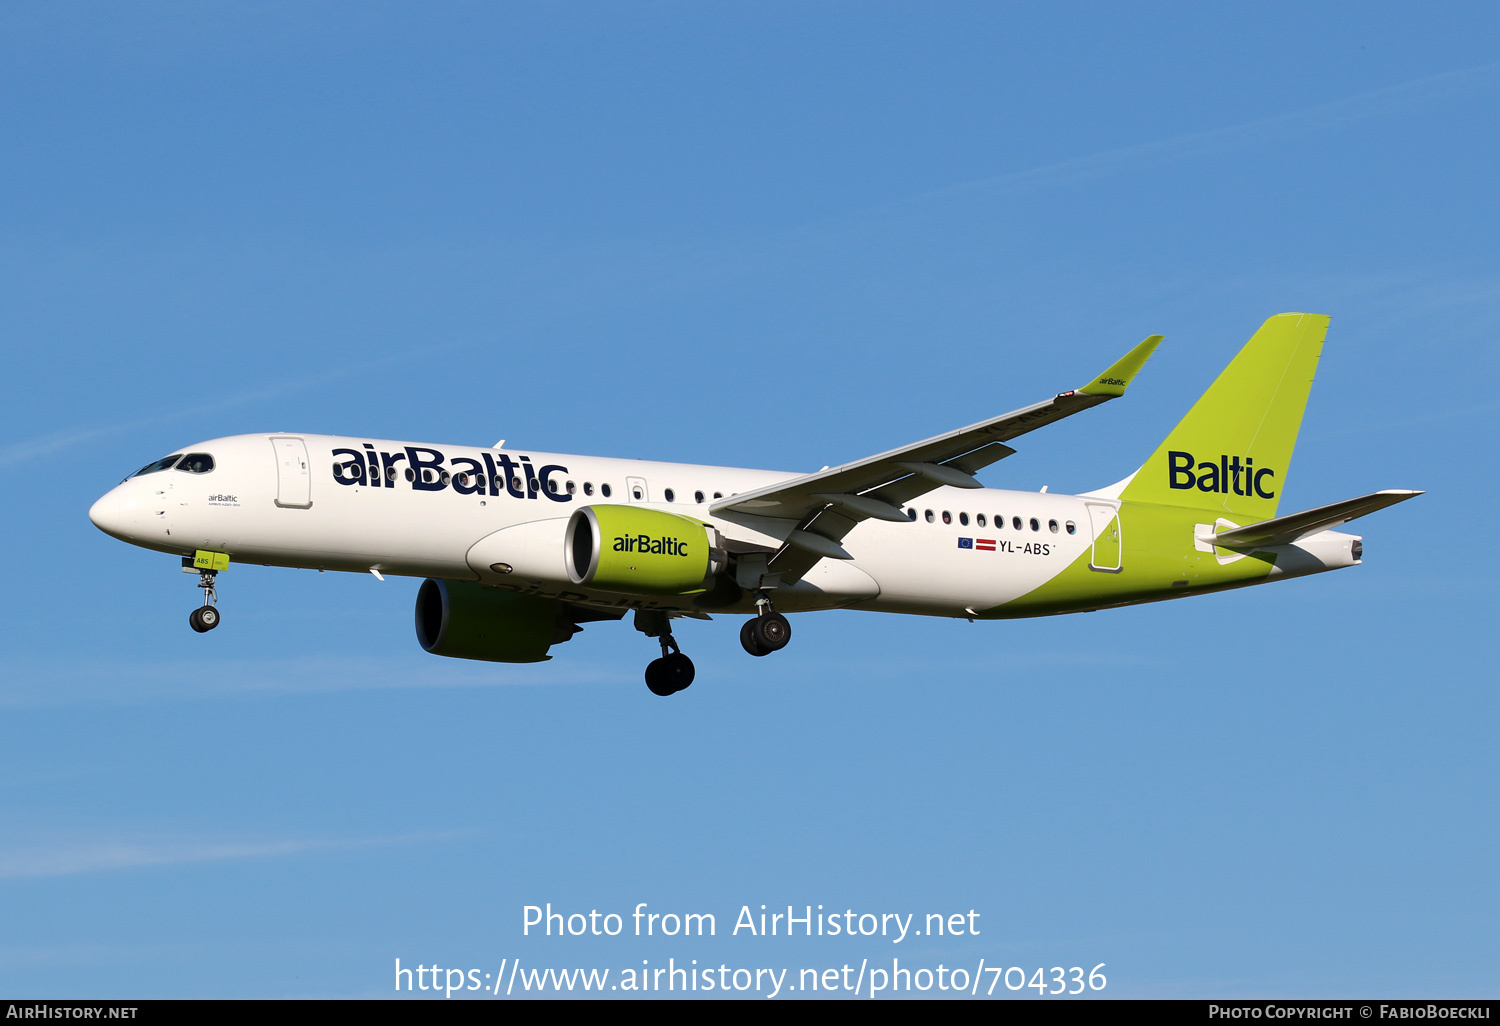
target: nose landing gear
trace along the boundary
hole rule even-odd
[[[645,669],[645,680],[648,688],[653,694],[664,697],[674,694],[685,689],[692,684],[695,676],[695,668],[690,658],[683,654],[671,633],[669,618],[665,612],[638,610],[635,616],[635,627],[648,637],[658,638],[663,656],[650,662]]]
[[[203,606],[192,611],[189,617],[190,626],[195,632],[206,633],[219,625],[222,617],[216,606],[217,599],[215,585],[216,571],[211,569],[199,571],[200,581],[197,587],[204,589]]]

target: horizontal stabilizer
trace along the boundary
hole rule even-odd
[[[1245,548],[1292,543],[1303,537],[1334,528],[1360,517],[1422,494],[1420,490],[1383,490],[1378,492],[1251,525],[1222,532],[1200,539],[1223,548]]]

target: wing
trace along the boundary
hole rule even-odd
[[[794,583],[821,558],[851,558],[839,543],[858,522],[872,518],[906,522],[901,505],[940,486],[982,488],[973,475],[979,470],[1015,452],[1006,441],[1124,394],[1126,388],[1163,338],[1153,334],[1085,386],[1059,394],[1046,401],[875,456],[723,499],[711,507],[712,513],[733,521],[739,517],[762,517],[796,521],[785,545],[774,555],[767,569]]]

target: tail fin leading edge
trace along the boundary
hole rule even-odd
[[[1268,519],[1275,515],[1329,321],[1328,316],[1288,312],[1268,319],[1122,490],[1121,499],[1219,511],[1245,518]]]

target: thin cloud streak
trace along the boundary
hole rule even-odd
[[[902,206],[974,193],[1006,194],[1089,181],[1120,172],[1192,157],[1281,142],[1386,113],[1402,105],[1422,103],[1474,88],[1500,67],[1499,62],[1443,73],[1356,94],[1315,106],[1242,123],[1099,152],[929,191],[903,201]]]
[[[216,662],[209,668],[196,661],[124,663],[113,659],[9,667],[0,685],[0,708],[31,708],[78,704],[133,704],[256,695],[270,696],[363,690],[469,688],[536,685],[553,687],[574,684],[619,684],[626,678],[618,668],[577,666],[561,678],[555,670],[541,675],[534,668],[491,664],[411,667],[381,659],[320,659]]]
[[[9,466],[29,460],[42,458],[83,444],[102,437],[131,432],[145,427],[166,423],[279,396],[321,383],[332,378],[331,374],[321,378],[307,379],[290,384],[245,393],[216,400],[211,404],[198,405],[148,417],[114,424],[54,433],[0,447],[0,467]]]
[[[0,851],[0,880],[69,876],[106,871],[223,861],[282,857],[312,852],[379,847],[425,841],[452,839],[464,833],[449,832],[354,840],[312,839],[269,841],[136,840],[116,839],[45,844]]]
[[[143,428],[221,411],[226,408],[247,405],[314,387],[343,377],[346,372],[339,370],[287,383],[216,399],[211,403],[182,408],[148,417],[108,425],[57,432],[0,447],[0,468],[55,454],[102,437],[126,433]],[[369,364],[370,370],[396,363],[400,357],[393,356]]]
[[[668,291],[715,273],[715,258],[736,268],[742,263],[744,245],[754,252],[864,227],[925,204],[968,197],[999,196],[1090,182],[1115,174],[1195,157],[1277,143],[1381,115],[1399,107],[1425,103],[1479,87],[1500,68],[1499,62],[1439,74],[1360,93],[1315,106],[1242,123],[1088,154],[1026,169],[937,188],[887,203],[848,218],[808,225],[744,243],[734,258],[724,262],[725,252],[718,246],[691,247],[674,261],[678,273],[663,273],[657,291]],[[243,393],[149,417],[102,426],[62,431],[0,446],[0,468],[43,458],[101,438],[277,397],[337,379],[345,373],[340,370],[290,383]],[[394,356],[376,365],[395,363]]]
[[[776,267],[779,273],[788,273],[792,252],[837,242],[847,245],[906,220],[923,217],[922,208],[947,201],[973,200],[1091,182],[1111,175],[1200,156],[1274,144],[1389,113],[1404,106],[1415,106],[1476,88],[1500,68],[1500,61],[1378,88],[1311,107],[1223,127],[1088,154],[1022,170],[944,186],[879,203],[863,209],[728,242],[703,242],[655,256],[655,266],[636,283],[632,298],[698,288],[706,282],[741,281],[748,267]],[[631,266],[654,263],[637,259]]]

